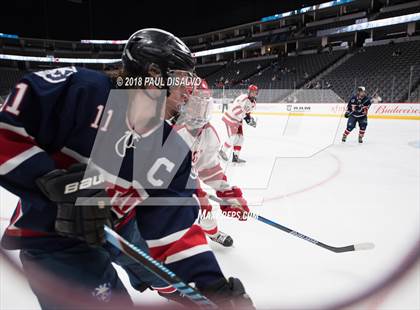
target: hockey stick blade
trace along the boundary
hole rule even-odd
[[[335,247],[324,243],[305,235],[298,232],[261,216],[256,215],[256,219],[271,226],[279,229],[301,239],[309,242],[313,244],[331,251],[337,253],[341,253],[354,251],[374,249],[374,243],[361,243],[359,244],[340,247]]]
[[[126,240],[108,226],[105,226],[105,239],[114,246],[134,260],[144,266],[148,270],[167,283],[175,288],[179,292],[184,295],[200,308],[207,309],[217,309],[218,307],[211,301],[195,289],[182,281],[178,276],[158,261],[151,257],[150,255]]]
[[[375,245],[373,243],[367,242],[365,243],[361,243],[354,245],[355,251],[368,250],[374,249]]]
[[[355,251],[365,250],[369,250],[374,248],[374,243],[361,243],[353,245],[346,246],[340,247],[336,247],[328,245],[310,237],[300,233],[287,227],[277,223],[271,220],[254,213],[251,213],[249,217],[252,218],[276,228],[296,237],[328,250],[337,253],[341,253]],[[224,203],[228,204],[230,203],[212,195],[208,195],[210,199],[219,203]]]

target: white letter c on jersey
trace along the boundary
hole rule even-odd
[[[156,179],[154,176],[158,170],[161,166],[165,166],[165,170],[170,173],[175,166],[175,164],[170,161],[166,158],[160,158],[156,160],[156,161],[149,170],[147,174],[147,178],[150,183],[154,186],[161,186],[164,182],[160,179]]]

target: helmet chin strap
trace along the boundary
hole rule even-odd
[[[150,76],[155,77],[151,73],[150,71],[154,71],[157,75],[158,77],[159,75],[163,78],[164,82],[164,86],[156,86],[158,89],[165,90],[167,91],[166,96],[167,97],[171,96],[170,95],[170,88],[168,85],[168,80],[169,76],[168,73],[168,69],[167,67],[162,69],[157,65],[155,64],[151,64],[149,65],[149,69],[148,71]]]
[[[161,122],[162,122],[161,116],[162,110],[164,107],[166,100],[166,96],[163,91],[161,91],[159,96],[155,97],[153,97],[147,89],[143,89],[142,91],[146,96],[147,98],[153,102],[154,102],[154,107],[155,111],[154,116],[150,118],[147,122],[144,127],[147,128],[152,128],[156,126]],[[148,100],[145,97],[144,100]]]
[[[155,107],[155,117],[150,119],[148,123],[147,122],[147,127],[151,128],[155,126],[160,122],[162,121],[160,115],[161,117],[162,110],[165,106],[167,95],[165,96],[164,92],[163,91],[159,97],[155,99],[157,101]]]

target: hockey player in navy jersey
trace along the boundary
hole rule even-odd
[[[342,142],[346,142],[347,137],[351,131],[355,128],[357,122],[359,126],[359,131],[358,142],[363,144],[363,139],[366,129],[368,122],[368,116],[367,118],[368,111],[371,105],[371,98],[366,94],[366,90],[364,86],[359,86],[357,90],[357,94],[353,96],[350,100],[347,106],[347,110],[345,113],[345,117],[348,118],[347,127],[342,137]]]
[[[103,225],[111,225],[118,231],[128,230],[128,234],[134,231],[129,225],[136,224],[140,233],[135,236],[137,244],[145,241],[153,250],[151,254],[163,262],[186,282],[194,282],[197,288],[222,307],[253,307],[239,279],[224,277],[199,225],[195,224],[199,206],[190,202],[194,190],[185,186],[190,183],[191,153],[188,147],[164,120],[165,100],[181,90],[167,86],[168,77],[189,77],[195,66],[190,52],[183,42],[171,34],[157,29],[142,29],[131,36],[123,52],[123,83],[130,77],[160,77],[164,83],[157,86],[136,85],[135,89],[113,89],[111,79],[101,73],[81,68],[71,67],[33,73],[26,76],[16,85],[0,113],[0,185],[21,198],[2,239],[2,246],[8,249],[21,249],[20,257],[31,287],[43,308],[59,308],[70,305],[84,307],[88,305],[119,307],[132,304],[129,296],[111,263],[111,259],[118,259],[119,254],[113,255],[103,246],[104,236]],[[51,282],[63,284],[66,290],[52,291]],[[141,278],[140,283],[153,284]],[[152,276],[148,281],[156,281]]]

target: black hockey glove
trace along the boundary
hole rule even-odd
[[[353,112],[347,111],[346,111],[344,115],[345,118],[349,118],[352,113]]]
[[[218,306],[222,309],[255,309],[252,301],[245,291],[245,289],[241,281],[236,278],[230,277],[229,280],[221,279],[205,288],[200,289],[201,292]]]
[[[82,164],[76,164],[71,166],[68,170],[56,169],[36,180],[37,185],[45,196],[57,205],[57,215],[55,223],[55,229],[58,234],[66,237],[77,238],[83,240],[92,246],[104,244],[105,240],[104,225],[111,226],[111,217],[110,206],[108,203],[108,196],[106,192],[102,187],[104,186],[102,178],[97,170],[86,170],[86,165]],[[76,200],[80,197],[80,198],[76,205]]]
[[[250,126],[254,127],[255,128],[257,124],[255,119],[251,116],[248,113],[244,118],[245,122]]]

